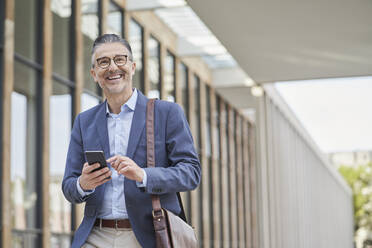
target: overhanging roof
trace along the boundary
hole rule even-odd
[[[235,59],[242,69],[257,83],[324,78],[365,76],[372,75],[372,0],[344,0],[282,1],[236,0],[232,1],[218,0],[188,0],[187,2],[195,12],[216,36]]]

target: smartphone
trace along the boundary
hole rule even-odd
[[[108,166],[106,162],[106,160],[103,151],[85,151],[86,158],[89,165],[91,165],[95,163],[99,163],[100,165],[100,167],[96,169],[95,168],[92,172],[96,171]]]

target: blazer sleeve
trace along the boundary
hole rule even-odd
[[[200,184],[201,172],[200,163],[195,148],[191,132],[185,116],[181,107],[177,104],[171,104],[167,115],[166,126],[166,143],[168,160],[169,166],[164,166],[160,165],[153,168],[144,168],[147,175],[147,179],[146,192],[153,194],[162,194],[176,192],[189,191],[194,189]]]
[[[81,174],[83,166],[85,160],[83,150],[83,145],[81,132],[80,121],[80,115],[78,115],[75,120],[71,134],[71,137],[67,155],[64,177],[62,183],[62,190],[66,199],[72,203],[80,203],[85,201],[88,196],[82,197],[79,193],[77,187],[77,182],[78,178]]]

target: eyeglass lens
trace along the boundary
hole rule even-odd
[[[103,57],[98,59],[97,60],[97,64],[99,67],[104,69],[110,66],[111,62],[111,58],[107,57]],[[127,55],[117,55],[112,59],[117,66],[122,66],[126,64],[127,60]]]

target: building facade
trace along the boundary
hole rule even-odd
[[[190,124],[202,166],[202,183],[196,190],[182,195],[188,219],[195,228],[202,247],[258,247],[258,233],[256,167],[254,160],[255,126],[216,92],[211,81],[211,71],[199,57],[182,57],[177,54],[177,36],[151,11],[127,11],[124,0],[5,0],[0,2],[0,76],[2,100],[0,117],[2,146],[1,151],[1,247],[69,247],[73,233],[82,220],[83,205],[73,206],[64,199],[61,188],[66,156],[73,120],[77,114],[101,102],[103,98],[101,90],[90,78],[91,52],[92,43],[97,36],[104,33],[116,33],[129,40],[137,66],[133,85],[148,96],[176,102],[182,106]]]
[[[103,101],[102,92],[90,78],[91,54],[92,43],[97,36],[104,33],[116,33],[128,39],[132,47],[134,59],[137,65],[133,85],[148,96],[179,103],[183,108],[189,122],[202,166],[202,184],[194,191],[182,194],[188,220],[195,227],[201,247],[307,248],[352,247],[353,218],[351,191],[334,169],[330,167],[327,161],[288,108],[271,87],[264,87],[264,94],[260,98],[247,95],[245,100],[250,105],[255,116],[255,124],[248,120],[242,112],[228,102],[223,91],[213,84],[212,70],[199,56],[181,56],[177,51],[177,35],[151,9],[127,10],[125,0],[1,0],[0,5],[0,106],[0,135],[1,139],[0,160],[1,193],[0,202],[1,247],[70,247],[71,237],[83,218],[83,204],[73,206],[63,198],[61,185],[72,124],[77,114]]]

